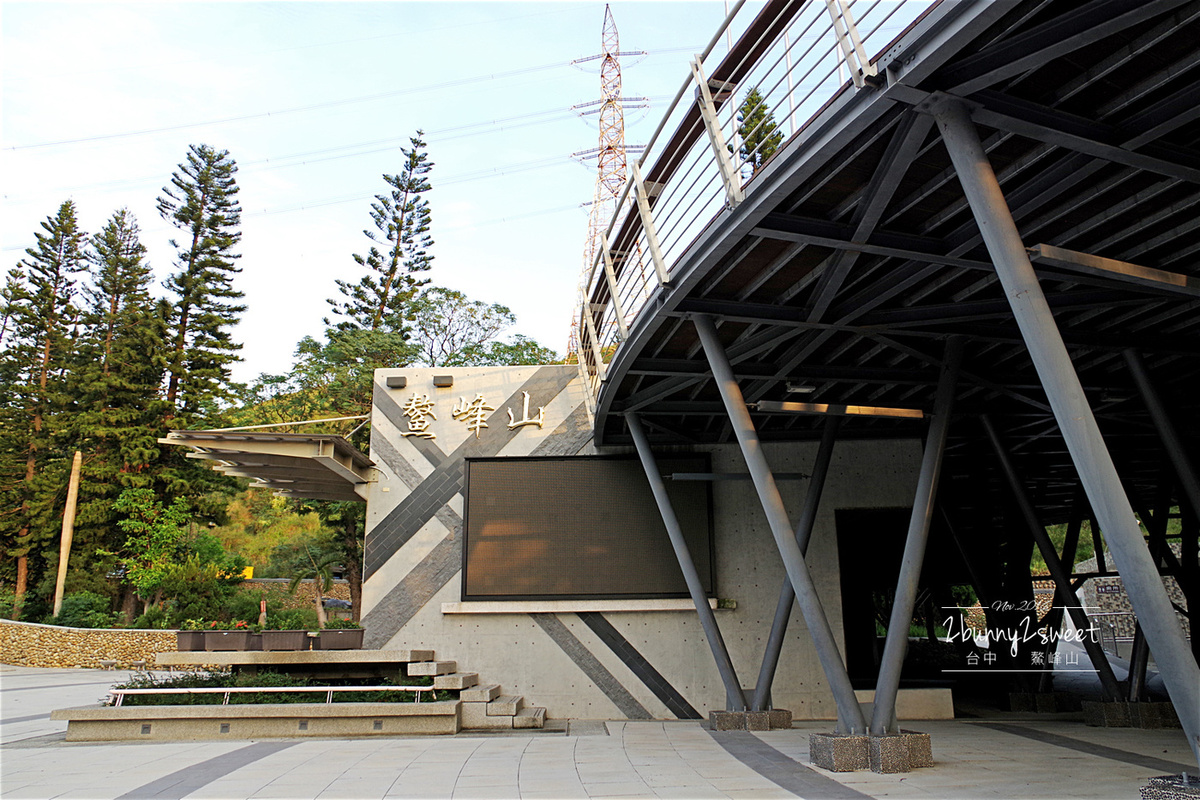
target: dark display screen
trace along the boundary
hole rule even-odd
[[[469,459],[467,463],[463,588],[463,600],[687,597],[687,588],[641,464],[636,458],[574,457]],[[712,594],[711,484],[706,481],[666,481],[667,490],[706,593]],[[709,472],[709,458],[703,455],[662,457],[657,461],[662,474]]]

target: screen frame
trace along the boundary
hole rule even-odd
[[[476,463],[549,461],[629,462],[637,464],[639,460],[635,455],[547,455],[468,457],[464,459],[463,508],[460,601],[474,603],[526,601],[566,601],[690,599],[689,591],[667,592],[536,594],[474,595],[468,593],[468,555],[470,551],[469,517],[471,508],[471,467]],[[707,582],[710,588],[705,594],[710,598],[717,597],[717,579],[713,488],[712,481],[704,481],[707,527],[705,531],[708,561]],[[659,454],[655,456],[661,471],[662,463],[680,459],[703,460],[705,472],[711,472],[711,453],[701,451]],[[671,482],[665,481],[669,493]],[[639,465],[639,473],[644,477],[644,472]]]

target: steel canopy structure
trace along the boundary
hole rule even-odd
[[[227,475],[252,479],[251,487],[266,489],[286,497],[358,502],[365,502],[366,486],[374,480],[374,463],[342,437],[328,434],[302,434],[180,430],[169,432],[159,443],[192,448],[187,457],[213,462],[214,469]]]
[[[841,438],[921,438],[927,446],[911,529],[900,584],[917,574],[932,516],[952,529],[982,596],[1003,584],[980,565],[1028,560],[1031,529],[1091,517],[1103,528],[1193,747],[1200,756],[1200,675],[1162,591],[1159,571],[1177,576],[1195,617],[1200,595],[1196,419],[1200,396],[1200,2],[1173,0],[966,0],[935,3],[890,43],[869,38],[877,3],[771,1],[748,25],[728,56],[712,66],[699,56],[661,128],[633,173],[592,274],[588,301],[580,310],[580,369],[593,391],[596,445],[636,445],[642,426],[655,444],[740,444],[750,465],[759,442],[817,440],[836,414]],[[740,142],[730,105],[758,86],[788,137],[755,175],[728,161]],[[1175,506],[1182,512],[1181,558],[1166,547],[1167,518]],[[769,516],[778,496],[768,473],[757,487]],[[1150,534],[1151,557],[1129,509],[1133,508]],[[889,730],[889,719],[875,719],[872,732]],[[881,669],[899,668],[893,652]]]

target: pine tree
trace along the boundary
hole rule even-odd
[[[752,176],[758,172],[783,141],[783,133],[779,130],[771,110],[756,87],[749,90],[738,112],[738,135],[741,142],[739,151],[743,164],[750,167]]]
[[[49,498],[39,478],[53,454],[50,426],[53,416],[64,405],[63,368],[70,353],[76,313],[74,301],[77,275],[86,268],[86,236],[78,225],[74,203],[68,200],[60,205],[57,213],[40,224],[44,232],[35,234],[37,245],[26,250],[26,258],[18,263],[19,278],[10,273],[13,299],[6,303],[12,329],[0,353],[4,376],[12,381],[3,409],[6,477],[14,477],[16,462],[24,461],[20,479],[5,486],[15,512],[2,517],[8,555],[16,559],[14,618],[19,618],[25,594],[31,582],[31,556],[37,558],[37,548],[52,532],[46,521],[52,517],[53,492]]]
[[[158,213],[186,234],[181,243],[172,239],[171,244],[177,249],[176,271],[165,284],[178,298],[170,320],[170,352],[168,358],[166,399],[175,415],[186,423],[212,409],[214,401],[228,396],[229,365],[237,360],[241,345],[233,342],[229,333],[246,307],[236,302],[244,295],[233,287],[233,277],[241,271],[235,261],[241,256],[232,252],[242,238],[239,230],[241,209],[237,201],[236,164],[227,152],[205,145],[191,145],[187,156],[158,200]]]
[[[76,555],[89,563],[96,549],[114,549],[121,543],[113,502],[122,489],[150,487],[154,482],[159,454],[157,439],[165,433],[164,419],[168,406],[159,396],[166,362],[166,312],[149,293],[152,275],[134,216],[125,209],[117,211],[93,241],[86,309],[81,314],[80,335],[72,368],[72,404],[61,433],[65,451],[79,449],[85,454],[76,524]]]
[[[400,149],[406,160],[401,174],[381,176],[391,189],[388,193],[377,195],[371,207],[371,218],[377,231],[364,230],[364,234],[374,243],[365,256],[354,254],[355,261],[369,271],[358,283],[335,281],[344,300],[329,300],[335,315],[343,319],[335,325],[340,330],[390,330],[402,332],[407,328],[407,304],[427,281],[418,275],[429,270],[433,257],[428,251],[434,242],[429,234],[431,218],[428,200],[423,195],[431,189],[427,176],[433,165],[428,159],[420,130],[410,139],[411,149]]]

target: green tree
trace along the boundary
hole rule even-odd
[[[426,193],[432,189],[427,177],[433,166],[424,150],[426,143],[421,139],[422,131],[410,139],[411,149],[401,149],[405,162],[400,174],[382,176],[389,189],[388,193],[376,195],[370,214],[375,230],[364,230],[364,234],[373,242],[366,255],[354,254],[354,260],[368,271],[358,282],[335,281],[343,299],[329,301],[335,317],[340,318],[335,327],[341,330],[405,330],[409,303],[421,286],[428,281],[419,275],[429,270],[433,257],[429,251],[433,243],[430,233],[431,215]]]
[[[539,344],[534,340],[519,334],[514,334],[511,341],[492,341],[477,347],[470,348],[462,355],[463,366],[508,366],[550,364],[562,363],[556,352]]]
[[[58,481],[43,474],[54,457],[51,427],[64,402],[64,365],[72,347],[72,332],[77,312],[74,302],[77,276],[86,268],[86,235],[79,227],[73,201],[62,202],[56,214],[40,224],[44,232],[35,233],[36,245],[26,250],[26,255],[6,284],[5,310],[11,329],[0,352],[0,373],[10,382],[0,412],[2,416],[6,507],[17,510],[0,518],[6,542],[6,556],[15,559],[15,594],[13,616],[18,619],[31,579],[30,558],[52,533],[48,520],[52,519]]]
[[[318,627],[324,629],[327,619],[323,604],[324,594],[328,593],[333,583],[333,569],[340,564],[340,554],[333,551],[318,553],[306,547],[305,552],[306,558],[296,566],[296,570],[288,586],[288,591],[294,593],[303,580],[313,579],[315,583],[315,601]]]
[[[237,360],[241,345],[232,341],[231,330],[246,307],[237,302],[244,295],[233,286],[233,277],[242,271],[235,264],[240,255],[233,251],[241,240],[236,164],[227,151],[203,145],[191,145],[186,158],[158,199],[158,213],[184,235],[171,243],[176,250],[175,271],[165,285],[177,297],[170,319],[170,350],[168,356],[166,397],[172,415],[181,417],[185,425],[214,411],[214,403],[229,396],[229,365]]]
[[[415,363],[424,366],[462,366],[471,353],[483,347],[515,323],[515,315],[506,306],[470,300],[463,292],[440,287],[428,287],[409,304],[413,327],[412,340],[419,350]]]
[[[165,365],[166,312],[149,294],[152,275],[134,216],[124,208],[113,215],[100,233],[93,237],[85,309],[81,312],[77,346],[70,365],[72,392],[59,434],[63,451],[80,450],[84,455],[76,524],[73,576],[93,572],[95,549],[117,549],[121,539],[113,503],[123,488],[151,486],[156,480],[159,454],[157,439],[165,433],[164,418],[169,406],[160,397]],[[127,616],[134,612],[134,592],[129,588],[124,606]]]
[[[173,569],[186,559],[186,540],[188,517],[186,500],[178,496],[167,508],[158,500],[151,489],[133,488],[124,490],[114,504],[115,510],[124,517],[116,523],[127,537],[119,552],[113,553],[101,551],[101,555],[116,555],[124,573],[124,580],[134,587],[144,604],[143,613],[148,609]]]
[[[751,176],[758,172],[783,141],[783,132],[779,130],[771,110],[755,86],[749,90],[738,111],[738,134],[740,141],[739,154],[744,165],[749,166]]]

